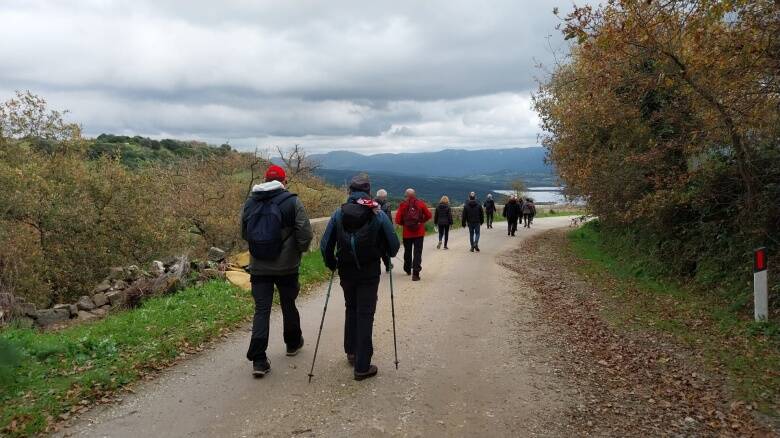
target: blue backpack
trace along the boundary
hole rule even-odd
[[[247,238],[250,253],[255,260],[275,260],[281,253],[284,240],[282,236],[283,222],[280,207],[281,203],[296,196],[294,193],[284,192],[269,199],[255,202],[247,216],[246,222]]]

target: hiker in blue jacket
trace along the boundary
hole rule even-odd
[[[372,331],[381,271],[381,261],[383,257],[394,257],[399,249],[400,243],[388,216],[381,211],[379,204],[370,198],[370,183],[367,175],[360,175],[353,178],[349,187],[350,193],[346,203],[334,212],[327,226],[320,245],[322,255],[327,267],[333,271],[338,270],[340,281],[344,294],[346,309],[344,335],[344,349],[350,364],[354,366],[354,380],[361,380],[375,376],[379,369],[370,363],[373,354]]]

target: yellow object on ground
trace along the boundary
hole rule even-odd
[[[234,285],[246,290],[251,290],[251,285],[250,274],[243,267],[250,265],[250,256],[248,251],[237,254],[229,258],[229,264],[226,270],[225,275],[227,280]]]
[[[240,253],[230,257],[228,261],[229,261],[230,265],[234,265],[240,267],[244,267],[250,265],[250,255],[248,251]]]
[[[245,290],[251,290],[250,274],[242,270],[241,272],[232,270],[227,270],[225,274],[227,280],[234,285],[239,287]]]

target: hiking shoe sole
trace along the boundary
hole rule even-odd
[[[286,353],[287,354],[285,355],[290,357],[295,356],[300,352],[304,345],[304,340],[305,339],[301,338],[301,342],[299,346],[293,350],[287,349]]]
[[[359,381],[360,381],[376,376],[378,372],[378,368],[374,365],[371,365],[368,371],[364,373],[355,373],[354,376],[354,380]]]
[[[253,364],[253,371],[252,373],[255,378],[261,378],[265,376],[266,374],[270,373],[271,369],[270,365],[270,361],[266,362],[267,366],[265,369],[256,367]]]
[[[270,373],[272,371],[270,369],[263,371],[257,370],[253,370],[253,373],[252,373],[255,378],[262,378],[266,375]]]

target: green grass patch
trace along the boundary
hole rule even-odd
[[[535,218],[553,217],[574,216],[581,216],[585,214],[585,212],[581,210],[569,210],[571,209],[561,210],[554,209],[546,210],[542,210],[540,208]]]
[[[606,301],[608,305],[603,311],[604,317],[615,325],[633,330],[655,330],[668,334],[694,351],[701,352],[708,367],[724,371],[729,384],[737,398],[756,404],[762,412],[775,416],[779,415],[777,402],[780,391],[780,373],[776,370],[780,360],[780,327],[776,322],[756,324],[743,305],[744,295],[719,293],[703,288],[694,282],[659,274],[655,267],[657,261],[649,259],[641,250],[601,230],[597,220],[569,233],[570,248],[574,255],[587,262],[577,267],[581,274],[600,285],[611,294]]]
[[[172,295],[147,300],[140,308],[117,313],[95,322],[77,325],[57,331],[43,331],[32,329],[9,328],[0,332],[0,434],[11,436],[28,436],[44,432],[50,424],[84,400],[90,402],[137,380],[147,372],[171,364],[180,354],[214,338],[246,321],[253,314],[254,306],[250,293],[222,281],[213,281],[198,287],[188,288]],[[301,284],[307,286],[327,278],[329,273],[317,251],[304,254],[301,269]]]

